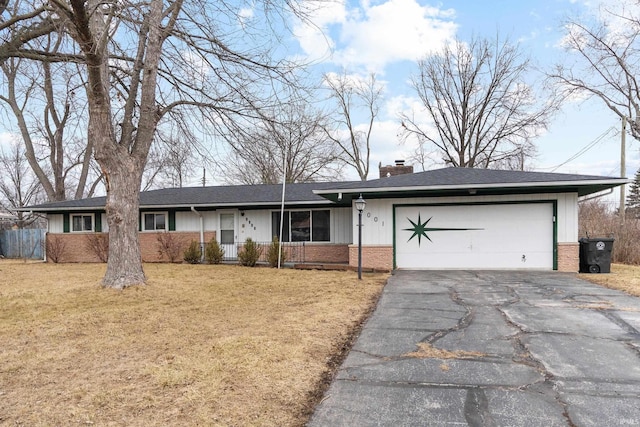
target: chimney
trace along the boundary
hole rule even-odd
[[[395,160],[395,165],[382,166],[382,163],[379,163],[379,170],[380,178],[405,174],[413,173],[413,166],[405,165],[405,160]]]

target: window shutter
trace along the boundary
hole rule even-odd
[[[94,227],[95,232],[102,232],[102,221],[101,214],[100,212],[96,212],[94,216],[95,220]]]
[[[170,210],[168,213],[168,219],[169,225],[168,223],[169,230],[167,231],[175,231],[176,229],[176,223],[175,212],[174,210]]]

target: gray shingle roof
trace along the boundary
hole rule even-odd
[[[341,193],[347,198],[359,193],[368,193],[370,197],[388,197],[395,193],[397,198],[398,193],[408,193],[437,196],[459,194],[469,194],[469,190],[475,190],[479,195],[482,188],[485,194],[511,194],[519,192],[533,193],[542,191],[563,192],[576,192],[581,196],[612,188],[630,182],[628,179],[588,175],[519,171],[482,169],[450,167],[422,172],[381,178],[364,182],[354,182],[337,184],[332,189],[320,189],[315,192],[333,200],[338,200],[335,195]]]
[[[604,179],[615,179],[626,180],[622,178],[614,178],[599,176],[540,172],[482,169],[450,167],[409,174],[385,177],[364,182],[356,182],[342,183],[334,188],[365,188],[441,186],[449,186],[495,184],[524,184],[550,182],[557,182],[600,181]]]
[[[197,187],[169,188],[140,192],[140,208],[167,207],[199,207],[266,206],[280,205],[282,196],[282,185],[244,185]],[[286,185],[285,202],[289,204],[295,203],[304,204],[331,204],[329,200],[313,193],[313,190],[332,188],[337,183],[297,183]],[[36,211],[93,208],[97,209],[104,208],[106,201],[106,197],[91,198],[48,203],[27,208]]]
[[[369,197],[382,197],[395,193],[405,193],[439,195],[452,194],[451,191],[468,191],[472,189],[489,189],[495,194],[501,192],[505,193],[545,191],[576,191],[581,196],[612,188],[631,181],[625,178],[616,178],[588,175],[462,168],[453,167],[382,178],[363,182],[296,183],[287,185],[285,202],[289,205],[296,204],[329,204],[338,200],[347,205],[354,196],[338,197],[339,193],[355,195],[359,192],[369,193]],[[169,207],[206,207],[219,208],[228,207],[275,206],[280,204],[282,185],[249,185],[173,188],[153,190],[140,193],[140,208]],[[25,208],[41,212],[65,210],[94,209],[104,208],[106,200],[105,196],[87,199],[56,202]]]

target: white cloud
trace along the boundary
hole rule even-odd
[[[305,53],[313,58],[323,58],[330,49],[333,53],[331,60],[338,65],[345,68],[362,67],[368,71],[381,73],[386,65],[393,62],[407,60],[413,61],[440,48],[453,38],[458,26],[453,20],[455,14],[453,10],[421,5],[418,0],[390,0],[379,2],[362,0],[356,5],[347,4],[343,1],[318,10],[313,19],[318,28],[299,25],[296,29],[296,34]]]
[[[309,19],[313,24],[298,22],[294,29],[294,33],[302,49],[309,58],[313,61],[324,59],[330,56],[331,52],[335,47],[335,44],[328,35],[328,31],[332,26],[341,24],[345,22],[347,13],[345,0],[338,0],[330,2],[326,2],[310,0],[305,3],[308,10]]]
[[[0,132],[0,147],[8,147],[13,143],[15,143],[17,136],[14,134],[7,132]]]

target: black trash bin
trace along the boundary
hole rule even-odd
[[[579,251],[579,255],[580,273],[610,273],[611,257],[614,239],[612,238],[581,238],[579,241],[580,246]]]

